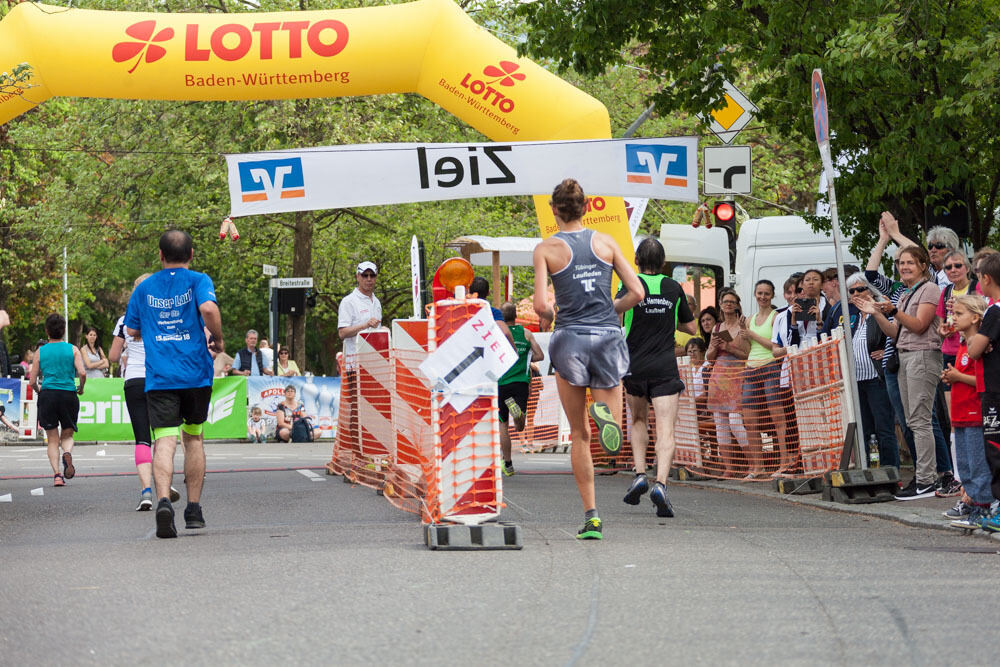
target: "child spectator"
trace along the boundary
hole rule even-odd
[[[971,502],[967,504],[961,501],[949,512],[960,515],[951,524],[957,527],[972,528],[979,527],[982,519],[988,516],[990,505],[993,499],[990,489],[990,470],[984,455],[981,403],[976,391],[977,378],[982,378],[983,369],[981,360],[972,359],[968,353],[967,342],[977,334],[986,308],[985,300],[976,294],[956,296],[951,306],[951,324],[941,324],[942,335],[947,337],[957,332],[961,337],[953,364],[949,362],[942,374],[942,381],[952,385],[951,417],[955,443],[956,463],[966,494]]]
[[[247,437],[252,442],[266,443],[266,423],[263,418],[263,414],[262,409],[258,406],[254,406],[251,410],[251,416],[247,422]]]
[[[980,272],[980,285],[985,296],[994,302],[985,312],[978,333],[967,342],[968,355],[973,359],[982,359],[982,373],[977,378],[982,378],[982,383],[977,382],[977,387],[980,391],[983,432],[986,459],[991,472],[991,491],[995,499],[1000,496],[1000,304],[995,303],[1000,297],[1000,254],[992,254],[982,258],[977,265]],[[980,523],[984,530],[1000,533],[1000,513],[995,512]]]

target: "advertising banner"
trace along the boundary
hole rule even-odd
[[[0,431],[11,429],[15,433],[6,433],[16,438],[16,431],[21,419],[21,387],[22,383],[21,379],[5,378],[0,378]]]
[[[84,394],[80,396],[80,408],[77,422],[78,428],[76,439],[82,441],[134,441],[130,417],[125,403],[123,389],[124,381],[120,378],[92,378],[86,382]],[[246,377],[227,377],[214,379],[212,397],[204,432],[205,439],[233,439],[246,437]]]
[[[334,438],[339,407],[341,377],[292,377],[252,376],[246,378],[248,402],[246,415],[243,420],[244,434],[245,438],[246,421],[253,406],[261,407],[265,414],[268,424],[267,435],[273,438],[276,421],[275,413],[278,404],[285,400],[284,390],[289,386],[295,387],[296,391],[295,399],[303,403],[307,415],[311,417],[314,425],[318,425],[322,429],[321,438]]]
[[[550,191],[558,182],[557,174],[573,175],[588,195],[617,195],[697,202],[698,198],[696,136],[653,139],[617,139],[545,142],[425,144],[380,144],[333,146],[227,156],[232,216],[483,197],[528,195]]]

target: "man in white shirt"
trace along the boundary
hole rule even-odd
[[[365,261],[358,264],[356,273],[357,287],[341,301],[338,311],[338,335],[342,339],[345,362],[350,365],[356,353],[356,338],[358,333],[365,329],[381,326],[382,311],[381,305],[374,293],[377,277],[377,267],[373,262]]]

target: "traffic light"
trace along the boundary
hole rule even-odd
[[[736,212],[736,205],[734,201],[728,200],[716,202],[713,209],[713,214],[718,225],[725,226],[730,226],[735,222]]]

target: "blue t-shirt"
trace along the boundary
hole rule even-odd
[[[180,389],[211,386],[213,377],[213,362],[204,333],[204,323],[199,310],[200,303],[216,302],[213,282],[207,275],[184,268],[172,268],[159,271],[141,283],[132,293],[125,317],[125,326],[140,330],[146,353],[146,390]]]

